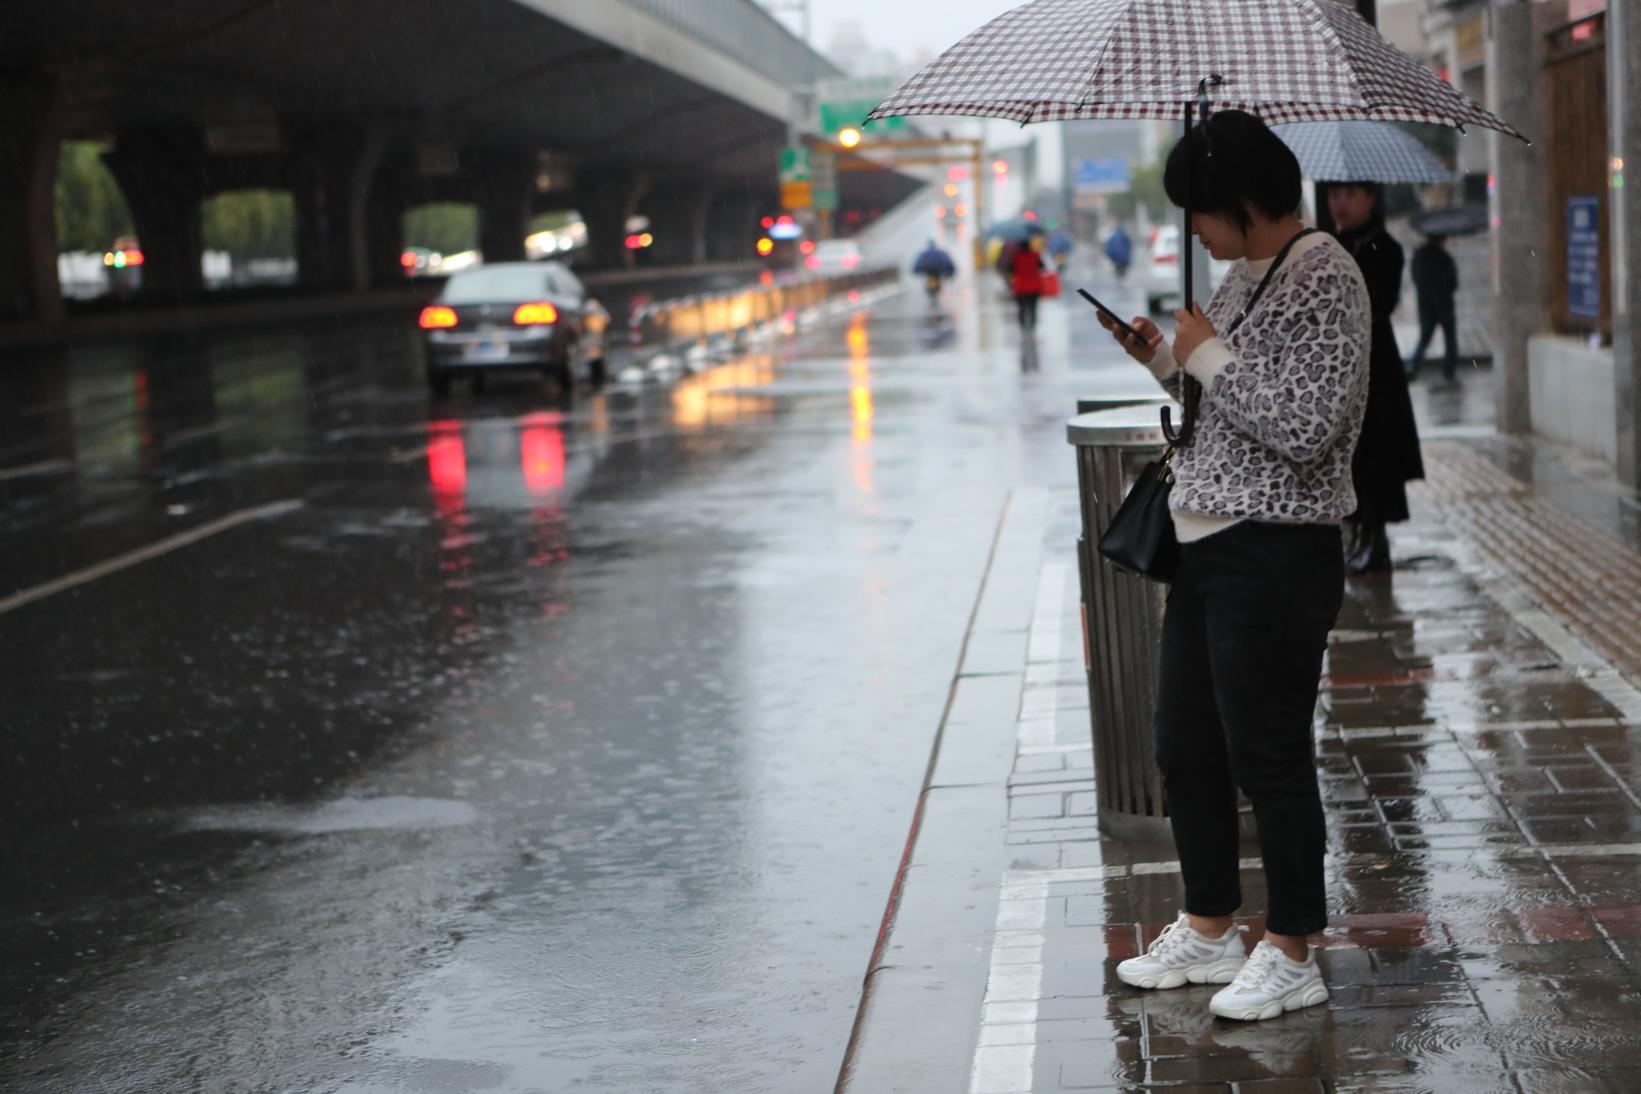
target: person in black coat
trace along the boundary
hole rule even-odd
[[[1424,477],[1419,441],[1404,367],[1390,320],[1401,294],[1404,251],[1384,228],[1380,188],[1372,182],[1329,186],[1328,200],[1337,238],[1355,257],[1366,281],[1372,308],[1369,396],[1361,434],[1353,460],[1353,482],[1359,506],[1354,519],[1356,533],[1347,562],[1347,572],[1354,574],[1390,570],[1391,560],[1385,525],[1409,519],[1406,482]]]
[[[1455,296],[1458,285],[1458,271],[1452,255],[1445,250],[1442,235],[1432,235],[1414,253],[1411,274],[1415,288],[1420,326],[1420,336],[1415,350],[1406,368],[1410,379],[1415,378],[1437,328],[1443,331],[1444,353],[1442,368],[1444,382],[1449,385],[1456,383],[1457,351],[1457,330]]]

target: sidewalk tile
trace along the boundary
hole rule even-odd
[[[1257,1024],[1226,1023],[1208,1014],[1209,986],[1146,994],[1120,984],[1113,970],[1170,922],[1183,901],[1174,849],[1113,840],[1098,832],[1089,705],[1075,626],[1076,574],[1062,541],[1011,545],[1022,560],[1039,547],[1040,577],[1003,590],[1036,598],[1029,610],[994,599],[988,610],[1019,630],[971,646],[970,671],[988,673],[959,682],[960,718],[1000,735],[999,716],[1013,724],[1007,780],[964,790],[994,799],[984,821],[956,816],[981,798],[931,799],[929,821],[1003,846],[989,935],[990,970],[967,1090],[1167,1089],[1276,1094],[1391,1090],[1482,1091],[1641,1091],[1641,688],[1641,626],[1631,627],[1641,587],[1641,533],[1626,536],[1558,506],[1545,483],[1570,478],[1564,470],[1538,479],[1548,457],[1525,441],[1485,438],[1426,444],[1427,481],[1413,487],[1414,520],[1393,530],[1394,573],[1349,584],[1317,704],[1316,756],[1328,822],[1329,928],[1318,937],[1318,959],[1333,996],[1329,1004]],[[1242,924],[1250,944],[1262,937],[1266,895],[1256,844],[1244,846]],[[923,887],[927,897],[966,903],[979,878]],[[1074,516],[1076,501],[1051,493],[1044,511]],[[1436,393],[1419,390],[1420,407],[1436,407]],[[937,856],[914,869],[941,870]]]

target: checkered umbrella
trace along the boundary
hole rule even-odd
[[[872,111],[867,119],[923,114],[1008,118],[1021,122],[1113,118],[1174,118],[1197,97],[1199,82],[1210,75],[1223,78],[1210,93],[1213,109],[1241,108],[1271,123],[1327,120],[1401,120],[1457,126],[1477,125],[1520,137],[1516,130],[1440,79],[1432,70],[1390,45],[1352,9],[1334,0],[1034,0],[995,19],[957,43],[916,74]]]
[[[1436,183],[1453,181],[1453,174],[1413,135],[1392,126],[1369,122],[1344,121],[1296,123],[1273,127],[1273,131],[1294,153],[1306,178],[1321,182]]]

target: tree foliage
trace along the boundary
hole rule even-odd
[[[203,202],[200,213],[203,239],[206,250],[225,251],[237,262],[253,259],[294,257],[295,251],[295,214],[294,201],[290,192],[270,190],[240,190],[217,195]]]
[[[59,250],[63,252],[102,252],[109,248],[116,238],[134,233],[134,225],[119,186],[101,158],[104,146],[95,142],[67,141],[60,148],[55,192],[55,225]]]
[[[1166,160],[1164,152],[1153,163],[1134,168],[1131,173],[1129,191],[1110,195],[1107,200],[1107,210],[1114,220],[1133,220],[1139,207],[1143,205],[1155,219],[1167,215],[1170,208],[1162,180]]]
[[[405,246],[410,247],[422,247],[447,255],[475,249],[478,235],[478,218],[476,205],[456,203],[433,203],[414,208],[405,215]]]

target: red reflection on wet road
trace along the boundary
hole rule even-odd
[[[467,464],[465,446],[458,423],[441,421],[430,424],[430,428],[434,435],[427,448],[429,478],[435,493],[446,496],[459,496],[465,493],[467,478]]]
[[[560,490],[564,484],[565,456],[562,430],[556,424],[528,424],[520,433],[520,460],[525,483],[530,493],[538,496]]]

